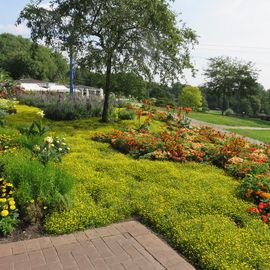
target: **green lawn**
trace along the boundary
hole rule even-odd
[[[270,127],[270,121],[264,121],[259,119],[245,118],[229,116],[225,116],[221,115],[221,113],[217,111],[211,111],[206,113],[198,112],[192,112],[189,116],[194,119],[210,123],[222,125],[235,126],[239,126],[258,127]]]
[[[140,216],[143,221],[167,238],[169,242],[194,263],[198,269],[239,269],[270,269],[270,228],[260,220],[247,214],[247,208],[253,205],[242,200],[237,195],[238,181],[228,176],[221,170],[209,165],[192,163],[183,164],[171,162],[163,162],[144,160],[135,160],[114,150],[107,144],[92,141],[91,137],[97,132],[109,131],[115,128],[127,127],[132,121],[104,125],[98,122],[98,118],[66,122],[48,122],[56,134],[65,137],[72,150],[64,159],[62,165],[68,172],[77,178],[77,183],[71,195],[73,202],[71,210],[61,212],[55,212],[46,218],[45,225],[48,232],[59,234],[112,223],[134,216]],[[18,106],[18,114],[9,116],[7,123],[13,126],[24,124],[31,121],[35,116],[36,109],[25,106]]]
[[[270,130],[256,130],[244,129],[246,130],[240,129],[230,129],[228,130],[237,133],[241,135],[255,139],[266,143],[270,143]]]

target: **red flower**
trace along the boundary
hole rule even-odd
[[[258,205],[258,208],[261,210],[263,210],[265,206],[266,205],[262,202],[261,201]]]
[[[259,212],[259,211],[256,207],[252,207],[248,209],[249,214],[250,213],[254,213],[258,214]]]
[[[267,216],[263,215],[261,217],[263,221],[263,222],[267,223],[268,219],[267,220]]]
[[[185,108],[186,115],[187,114],[189,114],[192,110],[192,108],[189,107]]]

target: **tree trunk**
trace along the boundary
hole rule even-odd
[[[222,100],[222,115],[224,115],[224,113],[228,107],[228,102],[226,94],[226,91],[223,91]]]
[[[222,98],[222,106],[221,107],[222,115],[224,115],[224,114],[225,108],[224,110],[225,106],[225,96],[223,91]]]
[[[109,100],[111,89],[111,73],[112,59],[110,55],[107,62],[106,77],[105,92],[104,104],[103,105],[102,121],[103,122],[108,122],[109,120]]]

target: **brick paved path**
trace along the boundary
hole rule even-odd
[[[134,221],[130,221],[122,223],[115,224],[102,228],[88,230],[72,234],[55,237],[46,237],[30,240],[4,244],[0,245],[0,270],[56,270],[60,269],[79,270],[145,270],[165,269],[172,270],[190,270],[195,269],[189,264],[176,252],[149,230],[138,222]]]

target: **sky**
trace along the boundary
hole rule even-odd
[[[201,85],[204,81],[203,71],[207,66],[207,61],[210,57],[223,56],[237,57],[239,59],[246,61],[252,61],[259,72],[259,81],[266,89],[270,89],[270,19],[269,15],[270,7],[270,0],[215,0],[175,0],[171,7],[178,15],[178,19],[184,22],[196,32],[199,37],[199,44],[194,49],[191,54],[197,72],[194,79],[188,71],[186,74],[186,83],[193,85]],[[30,1],[28,0],[0,0],[0,8],[1,12],[0,21],[0,33],[7,32],[25,37],[29,37],[29,30],[23,25],[15,26],[15,22],[24,6]]]

